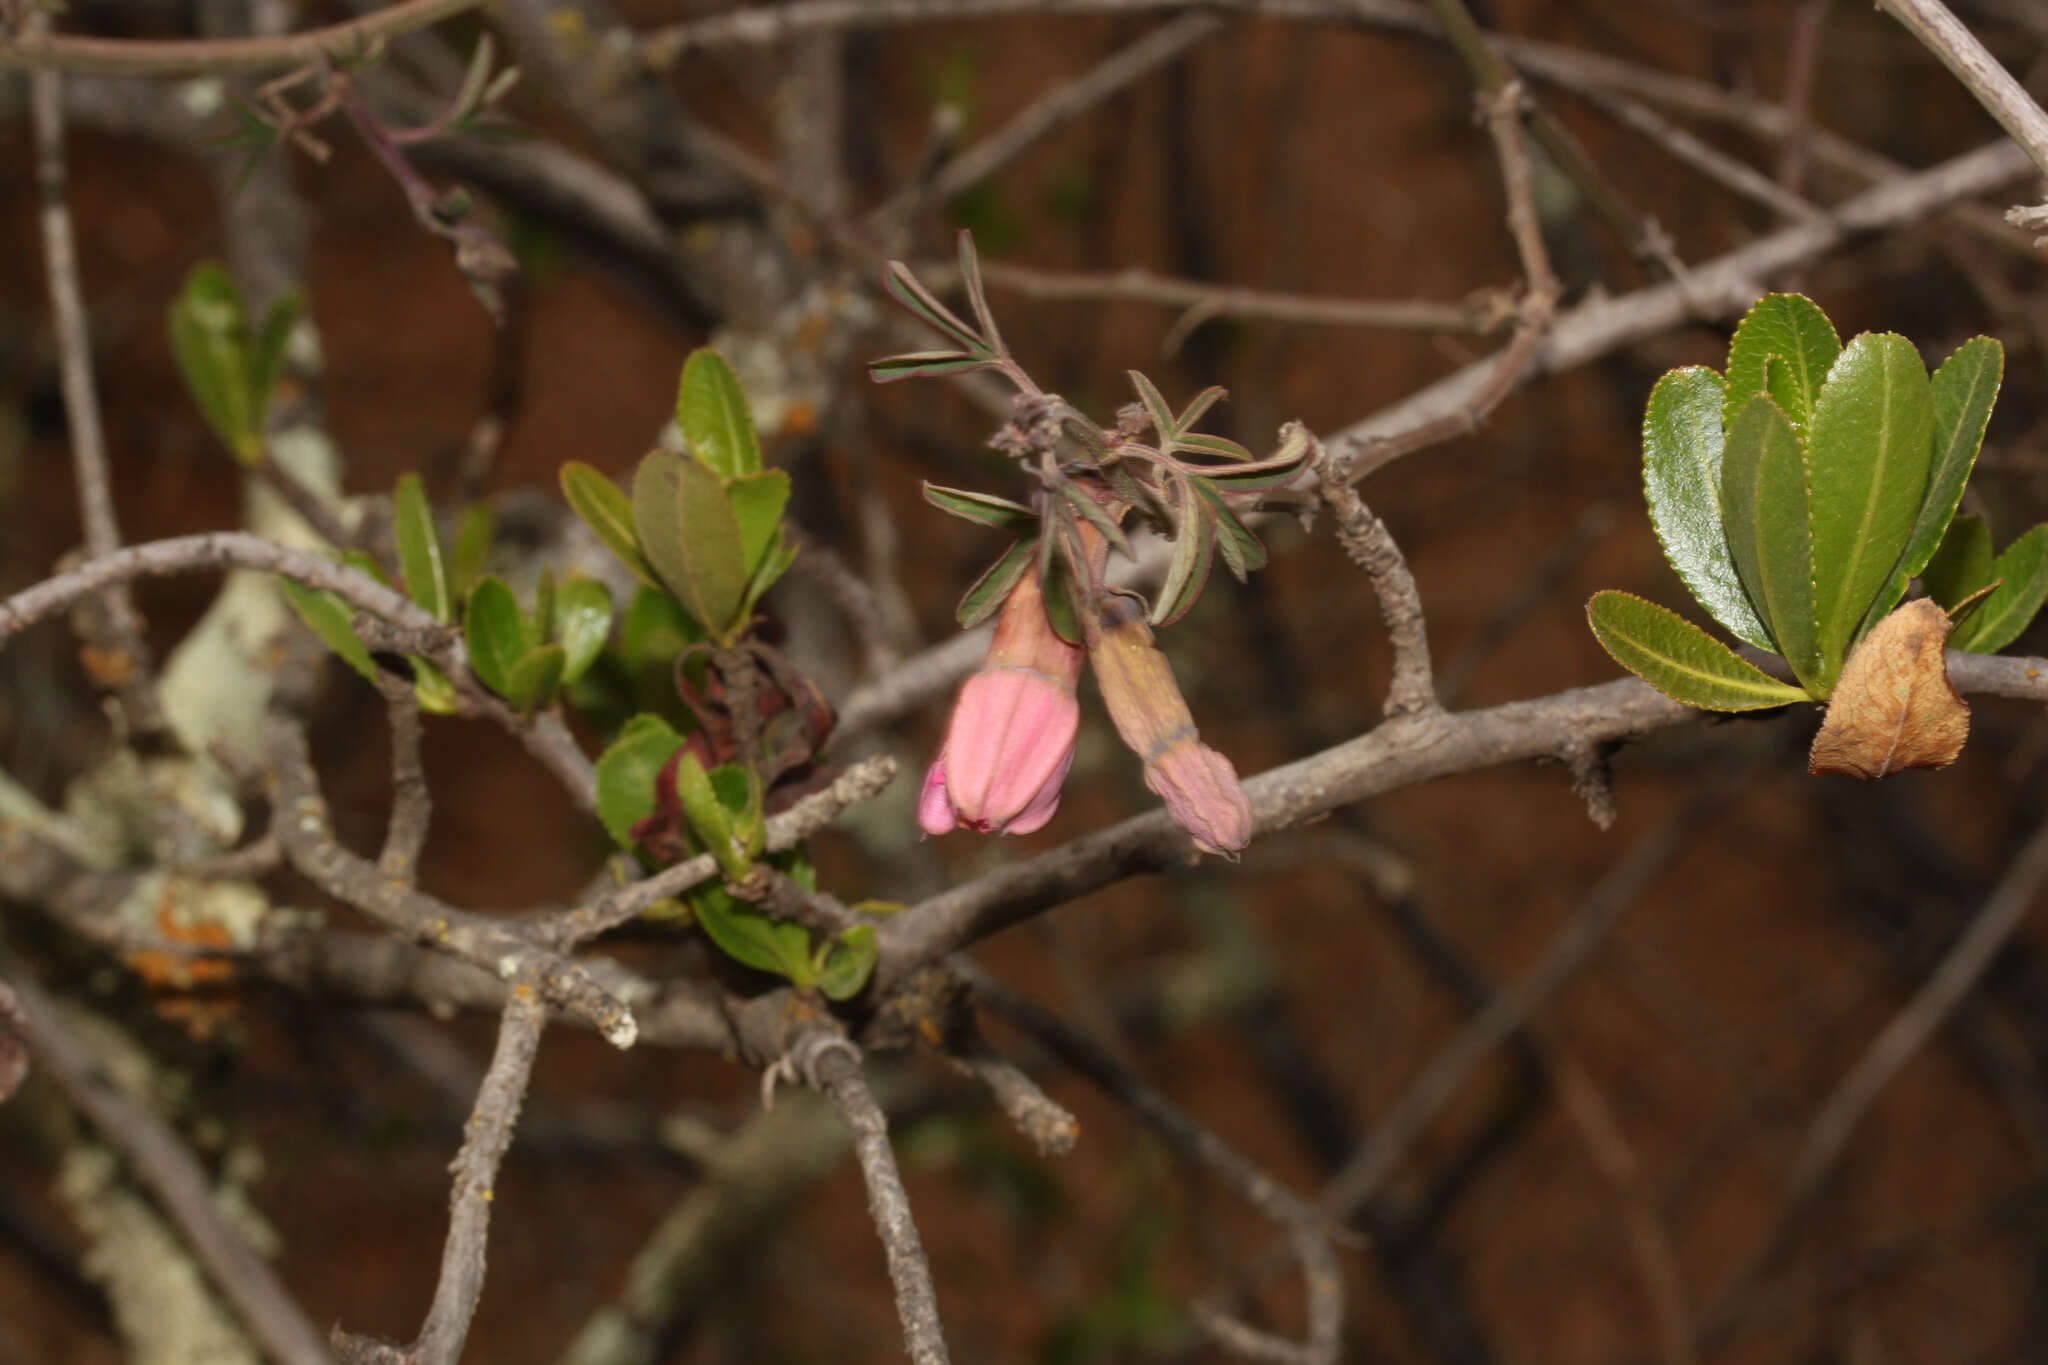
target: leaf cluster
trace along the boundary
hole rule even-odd
[[[297,292],[282,293],[253,327],[231,272],[220,262],[206,261],[192,267],[168,313],[168,331],[171,350],[184,381],[208,423],[238,462],[251,468],[263,462],[265,422],[274,391],[283,373],[287,343],[303,309]]]

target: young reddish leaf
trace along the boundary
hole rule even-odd
[[[1943,768],[1955,760],[1968,735],[1969,709],[1955,691],[1946,672],[1944,649],[1952,624],[1946,612],[1932,600],[1921,597],[1891,613],[1857,644],[1847,661],[1810,754],[1810,772],[1874,779],[1909,768]]]
[[[1241,463],[1249,464],[1255,462],[1252,452],[1242,444],[1228,438],[1209,434],[1191,433],[1176,436],[1172,443],[1172,451],[1209,455]],[[1286,462],[1289,468],[1298,461],[1291,459]]]
[[[984,355],[953,351],[928,351],[902,354],[870,362],[869,373],[872,382],[885,383],[912,378],[946,376],[973,372],[988,367],[994,362]]]
[[[1015,543],[986,570],[964,594],[956,610],[956,619],[964,630],[978,625],[996,612],[1020,579],[1030,570],[1038,557],[1038,542],[1035,538]]]
[[[1154,427],[1162,447],[1168,445],[1179,433],[1172,410],[1160,392],[1143,373],[1134,369],[1127,371],[1131,384]]]
[[[1666,608],[1631,594],[1610,590],[1596,593],[1588,604],[1588,622],[1603,648],[1622,666],[1665,695],[1684,704],[1707,710],[1734,712],[1769,708],[1809,699],[1805,691],[1778,681],[1735,654],[1729,647]]]
[[[1213,405],[1227,397],[1227,390],[1220,386],[1211,385],[1198,392],[1175,419],[1175,431],[1180,434],[1189,433]]]
[[[1214,524],[1208,503],[1194,487],[1197,480],[1185,475],[1177,477],[1175,548],[1169,568],[1150,615],[1151,625],[1164,626],[1184,616],[1199,598],[1209,573],[1214,541]]]
[[[926,501],[941,510],[970,521],[1011,532],[1026,532],[1036,526],[1038,515],[1025,505],[989,494],[949,488],[926,482],[921,487]]]
[[[1100,503],[1086,491],[1070,480],[1061,480],[1059,490],[1074,510],[1094,527],[1112,547],[1129,558],[1135,558],[1125,534]]]

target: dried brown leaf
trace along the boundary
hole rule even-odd
[[[1948,680],[1943,652],[1953,621],[1936,602],[1923,598],[1906,603],[1884,618],[1850,653],[1809,756],[1813,774],[1843,774],[1870,780],[1909,768],[1941,768],[1954,761],[1968,736],[1969,710]]]

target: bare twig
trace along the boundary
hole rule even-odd
[[[1349,485],[1335,475],[1323,446],[1296,423],[1292,428],[1311,445],[1310,462],[1319,479],[1320,492],[1333,511],[1338,539],[1351,560],[1369,576],[1394,652],[1391,683],[1382,710],[1388,718],[1426,715],[1441,710],[1435,691],[1424,616],[1417,587],[1405,559],[1384,523],[1372,513]]]
[[[222,1294],[233,1304],[267,1352],[284,1365],[332,1365],[324,1341],[268,1265],[225,1216],[202,1166],[170,1127],[109,1083],[84,1043],[74,1034],[53,999],[16,965],[6,978],[29,1016],[31,1044],[36,1061],[117,1152],[176,1225]]]
[[[341,63],[360,57],[380,43],[475,7],[481,0],[405,0],[367,17],[287,36],[189,41],[165,41],[56,35],[0,41],[0,65],[114,74],[186,75],[289,68],[322,59]]]
[[[1878,0],[1879,7],[1889,12],[1931,51],[2023,148],[2043,175],[2048,177],[2048,113],[1940,0]]]
[[[868,1191],[870,1211],[884,1247],[906,1345],[914,1365],[944,1365],[948,1360],[930,1271],[888,1137],[887,1120],[869,1088],[856,1047],[840,1035],[816,1029],[799,1037],[789,1057],[797,1075],[829,1098],[852,1135],[855,1151]]]
[[[419,855],[426,841],[432,810],[431,795],[422,765],[420,747],[421,717],[416,687],[402,679],[380,676],[379,688],[385,697],[391,732],[393,798],[384,843],[377,865],[379,873],[409,886],[415,880]]]

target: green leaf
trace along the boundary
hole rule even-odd
[[[735,844],[749,861],[757,859],[765,846],[765,818],[763,810],[763,793],[758,779],[752,770],[739,763],[727,763],[710,770],[708,775],[715,795],[726,812]]]
[[[378,670],[367,648],[353,630],[351,610],[339,597],[281,577],[278,581],[288,603],[303,622],[338,656],[353,669],[373,683],[378,681]]]
[[[547,625],[547,637],[560,644],[564,652],[561,680],[564,684],[573,682],[587,670],[600,654],[609,636],[613,618],[613,609],[609,590],[601,582],[586,578],[573,578],[562,584],[555,595],[551,617]]]
[[[1198,601],[1210,571],[1214,541],[1214,522],[1208,503],[1194,487],[1196,479],[1184,475],[1176,477],[1175,549],[1166,575],[1150,614],[1151,625],[1162,626],[1180,618]]]
[[[1221,496],[1206,479],[1196,478],[1192,483],[1210,504],[1215,525],[1216,545],[1228,568],[1240,582],[1246,581],[1248,572],[1263,568],[1269,559],[1262,543],[1230,509]]]
[[[525,714],[544,704],[551,698],[563,675],[566,652],[560,644],[545,644],[524,654],[512,668],[507,680],[506,699],[516,711]]]
[[[770,470],[732,479],[726,483],[725,488],[740,530],[743,561],[749,574],[756,570],[778,535],[791,491],[789,474],[781,470]]]
[[[809,986],[814,979],[809,932],[802,925],[776,921],[748,908],[718,887],[707,887],[692,895],[690,903],[699,924],[720,950],[733,959],[755,969],[788,978],[799,986]]]
[[[656,810],[656,781],[662,769],[684,740],[662,717],[644,713],[632,717],[622,728],[617,739],[595,760],[595,777],[598,815],[608,832],[622,848],[632,848],[632,828]]]
[[[1817,401],[1807,435],[1814,592],[1822,677],[1832,685],[1869,609],[1885,587],[1915,525],[1927,489],[1933,425],[1933,404],[1925,368],[1911,343],[1896,334],[1862,334],[1852,340],[1838,358]]]
[[[702,347],[689,356],[682,371],[677,404],[677,419],[692,453],[723,480],[728,481],[759,473],[763,466],[761,447],[744,391],[729,363],[717,351]]]
[[[1252,453],[1242,444],[1224,437],[1210,434],[1188,433],[1176,437],[1173,443],[1173,450],[1181,452],[1213,455],[1236,462],[1252,462]],[[1293,469],[1298,462],[1290,461],[1287,467]]]
[[[603,544],[645,582],[658,585],[660,580],[642,552],[634,526],[633,506],[627,495],[611,480],[593,466],[573,461],[563,464],[559,478],[566,501]]]
[[[989,494],[949,488],[926,482],[921,485],[925,500],[941,510],[966,520],[1019,534],[1028,533],[1036,529],[1037,515],[1028,506]]]
[[[973,354],[981,364],[992,358],[985,340],[933,295],[902,262],[890,261],[885,271],[884,289],[901,305],[953,339],[964,351]]]
[[[1172,409],[1156,386],[1142,372],[1132,369],[1126,373],[1163,446],[1170,443],[1181,432]]]
[[[1950,646],[1976,653],[1994,653],[2012,643],[2027,629],[2048,599],[2048,525],[2038,525],[2016,539],[1992,564],[1991,578],[2005,580],[1959,629]]]
[[[251,344],[248,361],[248,381],[259,433],[276,388],[283,375],[290,336],[303,312],[303,299],[296,290],[283,293],[274,300]]]
[[[453,620],[453,610],[439,536],[420,476],[413,472],[400,477],[394,495],[394,528],[405,585],[412,600],[443,623]]]
[[[527,626],[511,589],[498,577],[488,576],[480,580],[471,591],[464,614],[464,635],[472,671],[493,693],[510,698],[514,668],[528,652]]]
[[[1643,430],[1645,494],[1651,521],[1667,559],[1701,606],[1734,636],[1759,648],[1772,649],[1776,646],[1755,611],[1735,571],[1722,524],[1721,492],[1724,449],[1722,377],[1706,367],[1694,366],[1669,371],[1656,384],[1647,405]]]
[[[1808,494],[1802,448],[1788,417],[1768,395],[1756,394],[1746,403],[1728,433],[1722,473],[1722,512],[1727,543],[1741,582],[1763,618],[1775,645],[1803,684],[1817,696],[1826,696],[1832,681],[1820,678],[1809,537]]]
[[[552,565],[543,565],[538,575],[534,609],[531,614],[522,614],[521,621],[523,629],[522,637],[524,649],[531,650],[550,640],[550,625],[555,615],[555,580]]]
[[[634,523],[642,550],[662,581],[715,641],[726,644],[747,583],[740,529],[731,504],[715,473],[698,461],[669,451],[654,451],[644,458],[635,477],[632,502]]]
[[[630,668],[638,669],[650,663],[668,664],[683,649],[704,639],[703,632],[676,601],[660,588],[642,586],[636,592],[627,609],[620,633],[620,648]]]
[[[1040,582],[1047,622],[1061,639],[1072,645],[1086,647],[1086,635],[1083,624],[1082,578],[1076,573],[1071,544],[1062,536],[1062,552],[1054,555]]]
[[[1945,609],[1952,611],[1961,603],[1992,580],[1994,555],[1992,533],[1988,523],[1975,515],[1965,514],[1954,517],[1940,546],[1919,574],[1927,594]]]
[[[1038,542],[1034,539],[1016,542],[985,570],[963,596],[956,610],[956,619],[964,630],[978,625],[996,612],[1014,587],[1034,565],[1038,555]]]
[[[864,987],[872,972],[878,953],[878,942],[875,926],[855,923],[819,948],[813,964],[817,989],[829,999],[839,1001],[850,999]]]
[[[799,552],[797,547],[785,544],[779,535],[750,575],[744,591],[737,620],[741,628],[752,618],[756,603],[787,571],[796,560]]]
[[[713,855],[728,878],[737,880],[745,876],[752,866],[753,859],[737,829],[734,815],[714,785],[711,777],[694,754],[686,751],[678,756],[675,769],[677,792],[692,831],[696,837]]]
[[[203,262],[193,267],[169,312],[169,340],[178,368],[207,421],[238,461],[251,467],[261,459],[261,415],[251,388],[251,342],[240,293],[226,267],[216,262]]]
[[[1227,390],[1220,386],[1211,385],[1198,392],[1176,417],[1174,423],[1177,433],[1184,435],[1190,432],[1197,422],[1218,402],[1227,397]]]
[[[1929,481],[1908,542],[1884,589],[1865,616],[1865,632],[1902,600],[1909,580],[1924,571],[1950,525],[1979,452],[2002,377],[2003,349],[1995,339],[1979,336],[1963,344],[1936,371],[1929,381],[1935,415]]]
[[[459,695],[453,683],[438,665],[423,657],[415,655],[407,657],[414,674],[415,695],[421,708],[429,714],[454,715],[460,708]]]
[[[1059,491],[1081,517],[1094,527],[1109,545],[1127,558],[1135,558],[1125,534],[1101,504],[1073,481],[1063,479],[1058,483]]]
[[[483,574],[495,537],[495,513],[488,503],[473,503],[466,509],[459,523],[449,567],[449,586],[456,598],[465,598],[474,584]]]
[[[388,576],[376,558],[367,551],[359,549],[351,549],[342,551],[341,557],[342,561],[387,587],[391,586]]]
[[[963,229],[957,235],[958,258],[963,290],[967,294],[971,309],[981,330],[981,337],[991,352],[998,355],[1005,353],[1006,348],[986,299],[978,262],[978,255],[971,231]]]
[[[1630,594],[1610,590],[1596,593],[1588,603],[1588,621],[1599,642],[1616,661],[1660,692],[1687,705],[1714,711],[1744,711],[1774,707],[1809,699],[1804,690],[1784,684],[1746,662],[1725,645],[1666,608]]]
[[[1744,405],[1757,393],[1770,392],[1797,430],[1804,435],[1827,376],[1842,348],[1831,322],[1814,301],[1797,294],[1771,294],[1758,301],[1741,322],[1732,337],[1728,355],[1723,425],[1729,429]],[[1783,365],[1777,385],[1770,384],[1768,361],[1771,356],[1782,357]]]
[[[990,367],[994,362],[986,356],[955,351],[926,351],[901,354],[870,362],[869,371],[871,382],[888,383],[910,378],[937,377],[969,373]]]

